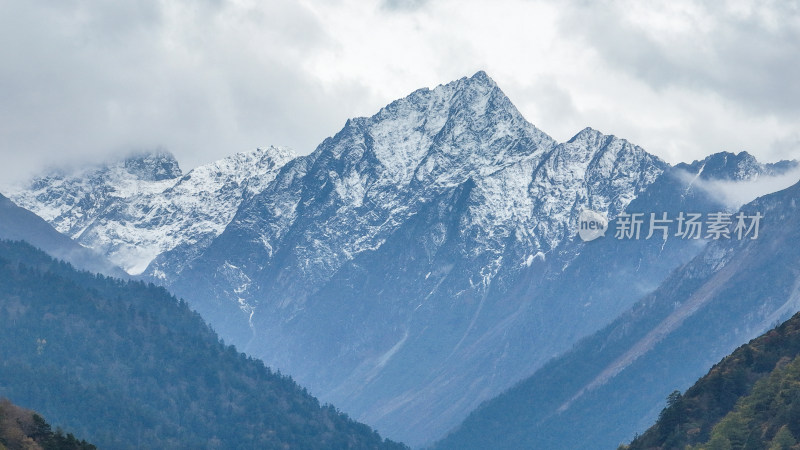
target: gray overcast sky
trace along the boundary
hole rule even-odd
[[[0,1],[0,150],[4,154],[0,173],[7,182],[47,164],[105,159],[109,154],[165,147],[177,156],[184,170],[241,151],[271,144],[288,146],[305,155],[323,139],[337,132],[349,117],[370,115],[389,102],[422,87],[431,87],[485,69],[531,122],[562,142],[587,125],[630,140],[672,163],[700,158],[712,152],[747,150],[766,161],[800,156],[800,13],[797,1],[671,1],[370,0],[140,0],[135,2],[66,0]]]

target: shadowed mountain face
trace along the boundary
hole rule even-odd
[[[579,343],[573,350],[549,363],[531,377],[476,411],[437,448],[485,448],[486,443],[503,448],[613,448],[653,422],[670,392],[687,388],[713,364],[736,347],[786,319],[800,308],[800,253],[796,244],[800,239],[800,183],[787,189],[758,199],[741,208],[747,216],[763,215],[758,239],[723,239],[711,242],[691,261],[669,276],[661,286],[604,329]],[[575,424],[580,424],[581,433],[575,433]]]
[[[0,239],[17,240],[23,240],[43,250],[52,256],[66,261],[79,269],[112,276],[126,278],[127,274],[100,254],[90,249],[83,247],[57,231],[50,225],[37,215],[16,205],[0,193]]]

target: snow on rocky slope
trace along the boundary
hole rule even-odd
[[[258,193],[272,180],[279,169],[295,156],[285,148],[270,147],[235,155],[195,169],[183,175],[177,162],[171,154],[164,152],[145,153],[131,156],[122,160],[69,172],[57,171],[35,179],[28,186],[23,186],[8,195],[14,202],[45,219],[58,230],[88,247],[100,252],[131,274],[141,274],[157,255],[182,245],[201,247],[220,234],[233,217],[242,199]]]

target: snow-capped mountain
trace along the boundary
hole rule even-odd
[[[531,372],[556,351],[581,336],[536,314],[535,305],[543,303],[530,288],[544,266],[566,267],[584,248],[574,241],[578,214],[586,208],[606,214],[612,220],[661,175],[667,164],[625,140],[587,128],[565,143],[558,143],[524,119],[492,79],[480,73],[431,89],[421,89],[385,107],[372,117],[352,119],[308,156],[295,158],[278,148],[236,156],[182,175],[174,158],[164,153],[141,156],[72,174],[54,174],[37,180],[11,197],[85,245],[101,251],[127,269],[167,286],[190,301],[225,338],[301,381],[328,402],[336,400],[347,412],[415,445],[436,439],[480,403]],[[506,334],[503,329],[511,323],[537,323],[537,333],[519,327]],[[528,357],[526,348],[540,345],[548,350]],[[586,334],[605,323],[583,327]]]
[[[475,75],[431,90],[422,89],[385,107],[373,117],[350,120],[336,136],[325,140],[313,154],[290,163],[262,194],[244,203],[228,230],[208,252],[205,262],[226,273],[233,266],[242,272],[233,277],[238,280],[260,273],[263,281],[278,282],[285,297],[293,297],[296,304],[319,283],[329,279],[346,262],[362,252],[378,250],[387,237],[439,196],[470,184],[470,201],[460,231],[469,232],[473,251],[490,252],[500,259],[510,239],[522,241],[531,254],[518,262],[524,262],[537,253],[549,251],[570,234],[578,212],[586,206],[613,216],[666,168],[666,164],[627,142],[587,128],[568,143],[560,145],[525,120],[489,77],[481,71]],[[215,249],[237,247],[242,241],[259,242],[245,257]],[[482,268],[488,283],[499,266],[498,259]]]
[[[246,350],[295,377],[327,401],[339,398],[348,412],[414,444],[435,438],[480,402],[526,374],[530,367],[518,367],[482,387],[478,380],[496,377],[491,364],[470,372],[468,384],[442,386],[460,364],[447,357],[470,347],[477,355],[502,355],[503,347],[481,348],[480,337],[509,318],[519,307],[536,299],[507,298],[503,295],[535,261],[557,256],[556,248],[574,237],[578,213],[587,207],[614,217],[665,170],[667,164],[627,141],[588,128],[561,145],[526,121],[492,80],[481,72],[431,90],[422,89],[385,107],[374,116],[349,120],[338,134],[324,141],[311,155],[289,162],[263,192],[245,201],[227,228],[170,286],[186,298],[195,298],[198,309],[225,335],[248,344]],[[413,412],[399,408],[408,401],[417,405]],[[451,404],[453,388],[464,397]],[[253,335],[241,333],[248,326]]]
[[[164,151],[136,155],[110,163],[69,172],[55,172],[36,179],[9,195],[14,202],[44,218],[59,231],[71,237],[80,243],[101,253],[131,274],[141,274],[157,255],[176,248],[190,248],[197,251],[219,235],[232,218],[241,200],[260,192],[274,177],[279,168],[295,156],[285,148],[270,147],[246,153],[239,153],[211,164],[199,167],[183,175],[175,158]],[[165,273],[154,267],[151,273],[164,278]],[[181,266],[177,264],[168,270],[179,271]]]
[[[189,300],[226,340],[290,375],[321,397],[393,438],[418,446],[433,442],[484,401],[505,390],[616,317],[703,249],[701,242],[615,242],[611,238],[585,243],[576,238],[578,215],[586,208],[606,215],[612,225],[622,211],[675,212],[685,207],[705,213],[729,207],[713,194],[719,183],[779,173],[787,167],[762,165],[746,154],[721,154],[693,164],[672,167],[628,141],[587,128],[560,144],[525,120],[493,80],[481,71],[474,76],[416,92],[385,107],[373,116],[348,120],[340,132],[321,143],[311,155],[297,157],[275,148],[235,156],[182,175],[175,160],[165,153],[139,157],[70,175],[54,174],[37,180],[12,196],[62,231]]]

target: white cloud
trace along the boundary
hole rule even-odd
[[[778,175],[761,176],[750,180],[739,180],[703,179],[687,172],[683,174],[687,182],[691,182],[693,188],[700,189],[722,204],[727,206],[732,212],[759,197],[785,189],[800,182],[800,165],[782,174]]]
[[[791,3],[774,1],[692,2],[682,0],[641,3],[628,0],[592,2],[439,0],[325,1],[187,0],[127,2],[64,0],[56,2],[0,2],[0,152],[13,163],[0,168],[2,177],[17,176],[44,163],[62,160],[96,159],[113,152],[162,147],[175,152],[185,169],[239,151],[268,144],[287,145],[302,153],[310,152],[322,139],[335,133],[350,116],[369,115],[385,104],[420,87],[430,87],[485,69],[530,121],[561,141],[588,125],[625,138],[672,162],[699,159],[712,152],[747,150],[765,161],[800,156],[800,88],[794,80],[799,79],[800,13]]]

